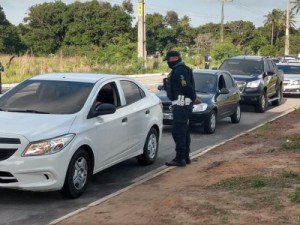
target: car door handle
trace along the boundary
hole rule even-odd
[[[150,110],[146,110],[145,114],[148,115],[150,114]]]
[[[126,123],[128,119],[127,117],[126,117],[122,119],[122,123]]]

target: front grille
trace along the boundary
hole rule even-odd
[[[170,111],[171,102],[169,103],[163,103],[163,111],[166,112],[170,112],[171,110]]]
[[[7,159],[14,154],[17,150],[17,148],[0,148],[0,160],[5,160]]]
[[[20,139],[16,138],[0,138],[0,144],[20,144],[21,143]]]
[[[0,183],[13,183],[18,182],[17,180],[11,173],[3,171],[0,171]]]
[[[11,157],[20,147],[21,143],[21,139],[16,137],[17,136],[11,137],[12,136],[1,135],[0,138],[0,161],[5,160]]]

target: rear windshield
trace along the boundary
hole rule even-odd
[[[284,74],[300,74],[300,64],[299,66],[287,65],[277,65],[278,69],[279,69],[283,70]]]
[[[221,70],[225,70],[228,71],[233,75],[255,75],[262,74],[263,72],[263,61],[243,60],[244,59],[239,60],[233,59],[229,59],[231,60],[225,60],[220,67]]]
[[[82,108],[92,89],[94,84],[92,83],[87,83],[66,81],[34,80],[28,80],[21,83],[0,98],[0,111],[22,112],[33,113],[58,114],[72,114],[78,112]]]

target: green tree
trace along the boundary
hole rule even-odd
[[[131,0],[124,0],[122,4],[122,7],[124,11],[130,14],[132,14],[134,12],[133,7],[133,3],[132,5]]]
[[[217,44],[212,48],[211,52],[212,58],[218,61],[221,61],[226,58],[230,56],[236,55],[240,55],[241,53],[240,49],[236,46],[231,43],[225,42]]]
[[[225,29],[224,27],[225,32],[225,36],[230,38],[231,39],[233,44],[237,46],[243,45],[241,46],[247,46],[250,40],[253,39],[253,33],[255,29],[255,25],[251,22],[241,21],[243,20],[239,21],[235,21],[228,23],[225,24]]]
[[[27,46],[28,46],[32,49],[34,53],[39,54],[46,54],[55,53],[60,47],[64,38],[66,30],[66,25],[64,22],[64,15],[67,9],[66,4],[60,1],[56,1],[53,3],[48,3],[38,4],[29,8],[28,16],[24,18],[25,24],[20,27],[22,38]]]
[[[5,54],[10,54],[19,53],[23,51],[24,50],[24,46],[22,43],[17,31],[17,28],[10,23],[7,19],[2,7],[0,5],[0,31],[1,29],[0,38],[0,53]]]
[[[179,22],[179,18],[177,13],[174,11],[167,11],[165,18],[165,20],[168,26],[172,27],[178,23]]]
[[[257,29],[253,31],[253,38],[249,41],[249,45],[252,50],[255,53],[253,54],[258,54],[260,49],[264,46],[268,44],[268,41],[266,37],[264,36],[262,31],[260,30],[262,29]]]
[[[178,23],[173,26],[173,29],[175,33],[176,39],[176,43],[177,47],[183,48],[186,49],[190,49],[191,46],[195,44],[194,40],[196,36],[195,30],[191,27],[190,22],[190,18],[187,16],[183,16],[178,22]]]
[[[161,51],[166,48],[165,47],[165,42],[168,37],[166,23],[164,22],[164,18],[161,14],[157,13],[153,13],[155,14],[147,14],[146,17],[146,37],[147,35],[146,42],[147,52],[151,54],[152,54],[156,51]]]
[[[293,4],[292,10],[295,10],[296,13],[298,13],[300,9],[300,0],[295,0],[290,2]]]
[[[66,15],[66,23],[68,27],[65,38],[63,44],[65,46],[79,46],[94,45],[101,48],[105,47],[112,43],[112,39],[120,34],[132,33],[131,21],[131,17],[126,13],[122,7],[118,6],[112,6],[108,3],[98,2],[95,0],[94,1],[82,3],[80,2],[75,2],[69,5]]]
[[[265,16],[263,16],[267,18],[266,19],[264,22],[265,26],[271,26],[271,45],[273,45],[274,41],[274,32],[276,32],[276,38],[275,42],[278,38],[278,35],[280,31],[284,30],[285,22],[286,18],[285,17],[285,13],[283,10],[277,9],[273,9],[273,11]]]
[[[277,50],[275,46],[273,45],[266,45],[262,47],[260,51],[260,55],[265,56],[270,56],[275,57],[277,54]]]

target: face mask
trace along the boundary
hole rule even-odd
[[[167,63],[169,67],[169,68],[173,69],[173,68],[180,60],[179,58],[179,60],[171,62],[167,62]]]

